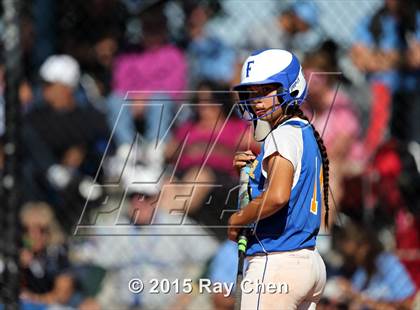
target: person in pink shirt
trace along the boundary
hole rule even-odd
[[[152,46],[141,53],[137,53],[123,54],[116,58],[114,65],[113,82],[113,91],[124,97],[129,91],[140,92],[150,92],[151,95],[154,92],[168,92],[170,97],[174,96],[170,92],[178,92],[185,89],[186,81],[186,65],[184,56],[182,51],[172,44],[164,44],[160,46]]]
[[[162,8],[158,7],[152,11],[142,16],[142,24],[143,36],[142,47],[139,51],[123,53],[116,57],[113,65],[112,92],[107,100],[108,118],[111,128],[115,128],[115,141],[117,146],[131,145],[137,132],[141,133],[147,142],[151,143],[161,139],[169,126],[172,119],[174,101],[180,99],[179,94],[185,90],[187,81],[187,65],[184,52],[168,42],[166,19]]]
[[[171,200],[177,195],[191,195],[191,201],[189,206],[188,215],[207,225],[222,225],[227,219],[220,219],[222,211],[235,206],[231,206],[237,199],[228,199],[230,191],[238,184],[238,174],[232,167],[232,159],[236,151],[245,147],[257,151],[259,147],[253,140],[247,123],[237,117],[232,109],[230,93],[221,91],[228,89],[211,82],[201,82],[194,103],[194,115],[192,119],[179,126],[167,146],[166,155],[168,159],[174,166],[174,176],[170,183],[185,183],[180,187],[176,187],[176,193],[168,193],[162,207],[173,207]],[[220,229],[215,232],[221,240],[225,238],[225,231]],[[210,205],[206,205],[207,197],[213,197]]]
[[[343,178],[347,173],[346,169],[351,160],[355,158],[361,126],[355,107],[353,103],[346,93],[337,88],[337,81],[338,75],[333,73],[335,70],[328,57],[324,52],[314,52],[306,57],[303,65],[305,74],[309,84],[309,91],[307,99],[308,103],[306,112],[314,126],[321,134],[328,151],[331,169],[330,187],[336,201],[338,204],[343,194],[342,184]]]

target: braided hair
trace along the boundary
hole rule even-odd
[[[277,126],[294,117],[298,117],[305,120],[309,123],[312,128],[317,144],[321,154],[322,159],[323,179],[323,196],[325,208],[324,223],[326,228],[328,228],[329,216],[329,204],[328,200],[329,196],[329,161],[327,151],[322,138],[318,131],[315,128],[308,118],[300,108],[297,104],[286,105],[286,107],[284,110],[285,117],[283,117]]]

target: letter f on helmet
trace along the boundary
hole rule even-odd
[[[246,73],[246,77],[249,77],[249,73],[251,70],[251,64],[255,63],[254,62],[254,60],[249,61],[247,62]]]

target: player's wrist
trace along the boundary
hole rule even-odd
[[[239,210],[232,215],[229,221],[229,225],[232,226],[244,226],[249,224],[250,223],[244,213],[243,210]]]
[[[238,220],[238,212],[235,212],[235,213],[230,216],[232,217],[230,217],[228,222],[229,226],[236,226],[240,225],[239,221]]]

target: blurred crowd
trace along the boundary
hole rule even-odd
[[[129,279],[188,279],[209,278],[214,281],[235,282],[237,260],[235,244],[225,240],[227,218],[236,207],[238,176],[232,167],[233,154],[240,149],[259,153],[260,145],[253,140],[252,127],[236,114],[231,87],[239,81],[242,62],[254,49],[281,48],[293,51],[300,59],[310,88],[304,111],[322,135],[330,157],[330,226],[318,238],[318,247],[327,264],[328,282],[319,309],[410,309],[420,305],[420,55],[420,7],[416,1],[378,0],[367,9],[345,2],[325,27],[326,6],[307,1],[265,1],[256,12],[240,1],[178,0],[33,0],[24,2],[21,25],[24,77],[18,90],[23,118],[21,131],[23,148],[22,168],[21,248],[20,255],[22,304],[29,309],[194,309],[233,309],[233,296],[225,297],[222,293],[204,297],[196,294],[133,294],[128,289]],[[4,122],[5,57],[0,54],[0,176],[4,167]],[[342,19],[352,20],[351,41],[335,40],[334,27]],[[238,11],[237,22],[250,27],[235,27],[232,5]],[[89,234],[81,236],[79,227],[87,227]],[[360,18],[350,13],[355,9],[363,12]],[[228,41],[231,32],[241,39]]]

